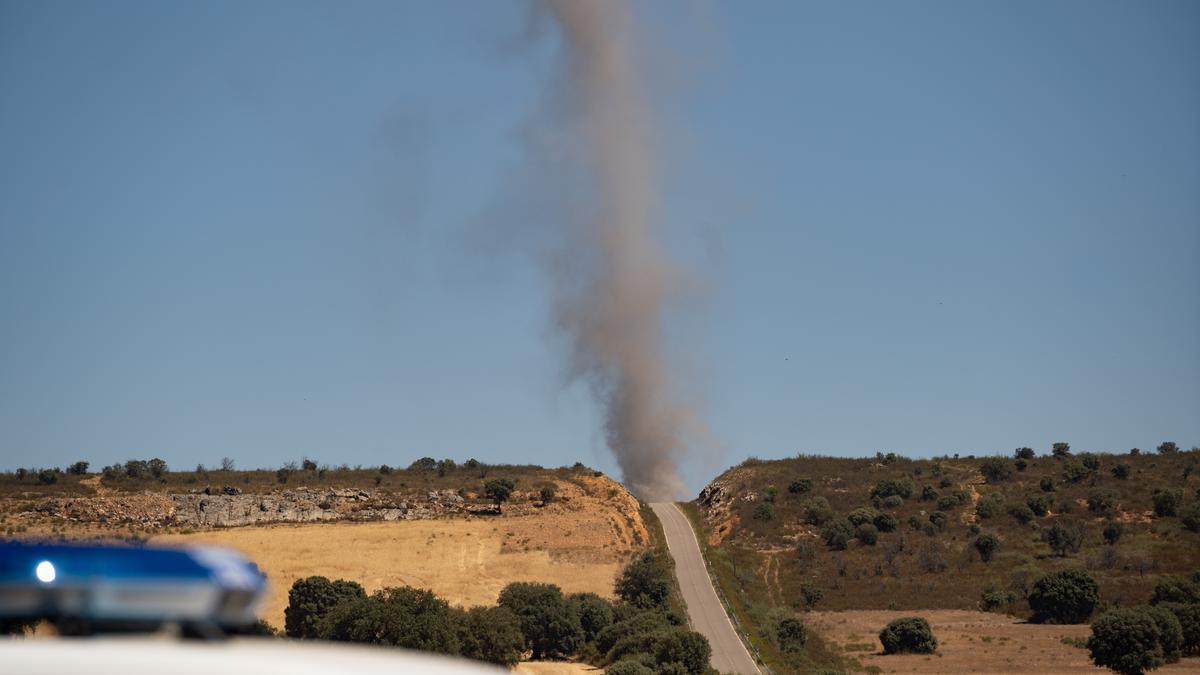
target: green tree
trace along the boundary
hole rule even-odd
[[[865,545],[876,545],[878,538],[878,530],[872,523],[863,523],[856,528],[855,533],[855,538],[861,543]]]
[[[67,473],[73,475],[86,475],[90,464],[86,461],[79,461],[70,465],[67,470]]]
[[[578,617],[574,615],[557,585],[523,582],[516,582],[505,587],[500,594],[498,604],[514,613],[518,617],[527,650],[532,650],[532,658],[536,660],[569,656],[577,650],[582,642],[583,636]]]
[[[1091,659],[1097,666],[1108,668],[1123,675],[1138,675],[1163,665],[1165,661],[1161,640],[1161,633],[1157,622],[1147,613],[1138,608],[1121,608],[1109,611],[1097,618],[1092,624],[1092,634],[1087,643]]]
[[[467,658],[511,667],[520,661],[525,648],[525,640],[522,632],[519,618],[509,609],[502,607],[474,607],[469,610],[456,610],[457,635],[461,655]]]
[[[885,654],[912,653],[936,653],[938,643],[926,619],[914,616],[900,618],[893,620],[880,632],[879,637]]]
[[[1063,442],[1055,442],[1052,446],[1052,455],[1055,457],[1064,457],[1070,455],[1070,447],[1069,443]]]
[[[1026,447],[1019,447],[1014,452],[1014,458],[1018,459],[1031,460],[1035,458],[1035,452],[1032,448]]]
[[[1151,604],[1168,603],[1176,603],[1193,604],[1200,603],[1200,571],[1192,579],[1176,576],[1171,576],[1160,579],[1153,589]]]
[[[146,467],[151,476],[155,478],[161,478],[168,472],[169,468],[166,462],[159,458],[154,458],[146,462]]]
[[[54,469],[43,469],[38,472],[38,483],[44,485],[52,485],[58,482],[58,471]]]
[[[974,548],[979,554],[982,561],[986,563],[990,562],[1000,547],[1000,539],[993,534],[989,533],[984,533],[975,539],[974,544]]]
[[[486,482],[484,488],[485,495],[494,502],[498,513],[501,509],[501,504],[509,499],[515,487],[514,481],[508,478],[496,478]]]
[[[669,557],[651,552],[646,552],[628,564],[617,579],[614,588],[616,595],[627,602],[642,608],[665,607],[671,595],[673,572]]]
[[[412,463],[409,467],[409,471],[419,471],[428,472],[436,470],[438,465],[437,461],[431,457],[422,457]]]
[[[827,546],[835,550],[844,550],[848,547],[849,542],[855,535],[855,531],[854,527],[849,520],[843,519],[838,519],[826,524],[822,531],[822,537]]]
[[[1160,454],[1176,454],[1178,451],[1178,447],[1175,442],[1167,441],[1157,446],[1157,452]]]
[[[429,591],[405,586],[382,589],[369,597],[342,602],[330,609],[318,625],[320,637],[331,640],[385,645],[451,655],[459,654],[460,648],[454,617],[447,602]]]
[[[1008,460],[998,457],[989,457],[980,464],[980,471],[987,481],[993,483],[1005,480],[1011,476],[1013,472],[1012,467]]]
[[[1088,509],[1092,512],[1106,515],[1111,513],[1116,509],[1118,496],[1115,490],[1103,488],[1098,488],[1090,491],[1087,499]]]
[[[336,605],[345,601],[366,598],[365,590],[357,582],[342,580],[332,581],[323,576],[310,576],[293,583],[288,595],[289,603],[285,611],[285,635],[294,638],[314,638],[319,637],[318,625],[322,617]]]
[[[812,481],[809,479],[798,479],[789,483],[788,490],[790,494],[806,494],[810,492],[812,487]]]
[[[1196,603],[1187,604],[1174,602],[1169,602],[1156,605],[1172,612],[1180,623],[1182,636],[1182,652],[1189,655],[1195,655],[1200,654],[1200,604]]]
[[[711,649],[706,638],[700,634],[681,627],[674,627],[647,633],[631,635],[617,642],[607,653],[607,659],[618,662],[625,656],[642,653],[652,655],[656,663],[658,672],[671,672],[670,664],[680,664],[685,672],[694,675],[700,675],[708,670]]]
[[[1114,477],[1120,480],[1124,480],[1128,478],[1131,473],[1131,467],[1127,464],[1121,463],[1112,467],[1111,472]]]
[[[1182,489],[1176,488],[1157,488],[1152,495],[1153,505],[1153,509],[1156,516],[1163,517],[1173,517],[1177,515],[1180,505],[1182,501],[1183,493]]]
[[[556,494],[556,486],[552,484],[542,485],[539,491],[539,497],[543,506],[554,501]]]
[[[1038,579],[1030,593],[1028,601],[1034,615],[1033,620],[1037,622],[1050,622],[1067,624],[1084,622],[1090,617],[1099,601],[1098,585],[1089,573],[1081,569],[1068,569],[1046,575]]]
[[[594,593],[576,593],[567,597],[567,601],[573,613],[578,617],[584,640],[588,642],[595,641],[600,632],[613,623],[613,611],[611,603]]]
[[[772,503],[764,501],[757,504],[753,509],[752,516],[754,520],[765,521],[772,521],[775,517],[775,511],[774,506]]]
[[[1042,535],[1044,540],[1055,554],[1064,557],[1069,554],[1076,553],[1081,549],[1086,532],[1085,525],[1081,522],[1073,519],[1057,518],[1051,526],[1043,531]]]

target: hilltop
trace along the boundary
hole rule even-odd
[[[716,477],[689,506],[697,527],[708,540],[706,553],[723,590],[769,663],[795,667],[837,663],[838,655],[818,639],[803,656],[785,659],[758,635],[772,607],[796,610],[987,610],[1028,618],[1030,586],[1043,574],[1069,568],[1085,568],[1099,583],[1101,607],[1145,603],[1160,579],[1200,569],[1200,451],[1124,455],[1073,453],[1063,443],[1054,455],[1038,456],[1025,447],[1003,457],[948,457],[914,460],[890,454],[861,459],[806,456],[774,461],[748,460]]]

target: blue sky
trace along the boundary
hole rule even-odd
[[[423,455],[556,465],[582,461],[613,472],[593,404],[581,386],[562,388],[563,352],[546,319],[547,292],[535,258],[508,244],[520,214],[497,206],[523,161],[522,135],[555,75],[554,37],[531,31],[527,4],[481,1],[452,3],[0,2],[0,467],[59,465],[82,458],[100,464],[153,454],[183,467],[232,455],[242,466],[271,466],[307,455],[328,463],[403,464]],[[714,443],[683,461],[689,488],[749,455],[998,452],[1066,440],[1079,449],[1119,451],[1169,440],[1200,445],[1200,6],[1190,2],[1078,2],[992,3],[659,3],[639,5],[636,18],[663,148],[662,231],[672,253],[690,266],[703,292],[667,319],[671,353],[711,427]]]

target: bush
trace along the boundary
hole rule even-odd
[[[1106,515],[1111,513],[1116,509],[1118,495],[1114,490],[1101,488],[1090,491],[1087,501],[1089,511]]]
[[[1008,461],[999,457],[989,457],[980,464],[980,471],[988,482],[994,483],[1005,480],[1011,476],[1013,472],[1012,468]]]
[[[948,488],[953,485],[953,481],[948,477],[942,477],[939,482],[939,487],[943,488]]]
[[[823,497],[816,497],[807,501],[805,508],[805,519],[807,523],[818,526],[823,525],[833,520],[836,516],[827,499]]]
[[[595,643],[598,650],[601,654],[607,654],[616,644],[629,637],[671,628],[676,626],[665,612],[654,610],[645,610],[619,620],[614,613],[615,622],[598,633]]]
[[[1178,451],[1178,447],[1175,442],[1167,441],[1159,445],[1156,449],[1159,454],[1176,454]]]
[[[878,530],[872,523],[863,523],[857,527],[855,534],[856,538],[863,544],[868,545],[876,545],[878,538]]]
[[[840,519],[828,523],[822,530],[822,537],[827,546],[835,550],[845,550],[850,540],[855,534],[854,526],[848,520]]]
[[[1038,517],[1046,516],[1049,511],[1051,500],[1045,496],[1041,495],[1031,495],[1026,500],[1026,504],[1031,511]]]
[[[605,670],[606,675],[655,675],[655,671],[651,668],[641,663],[635,658],[627,658],[617,662],[610,666]]]
[[[811,491],[812,485],[812,481],[809,479],[800,479],[793,481],[789,484],[788,489],[789,493],[794,494],[807,494]]]
[[[422,457],[412,463],[409,467],[409,471],[416,471],[429,472],[437,469],[437,461],[430,457]]]
[[[1064,457],[1070,455],[1070,445],[1065,442],[1057,442],[1052,444],[1052,455],[1055,457]]]
[[[1086,466],[1083,462],[1076,458],[1074,458],[1066,461],[1063,465],[1063,477],[1067,482],[1074,483],[1080,482],[1091,475],[1091,471]]]
[[[607,652],[606,657],[613,661],[619,661],[624,657],[640,654],[647,654],[653,657],[657,672],[664,673],[683,672],[693,675],[700,675],[708,670],[711,648],[706,638],[698,632],[694,632],[681,627],[675,627],[650,633],[634,634],[619,641]]]
[[[1121,463],[1114,466],[1111,470],[1113,477],[1122,480],[1127,479],[1131,473],[1130,465]]]
[[[1076,553],[1081,549],[1086,531],[1083,523],[1074,520],[1058,518],[1051,526],[1043,531],[1043,539],[1055,554],[1064,557],[1069,554]]]
[[[939,511],[931,512],[928,517],[929,522],[939,530],[944,530],[948,522],[948,516],[943,512]]]
[[[804,604],[807,609],[811,609],[815,607],[818,602],[823,598],[823,591],[818,587],[814,585],[805,583],[801,585],[801,594]]]
[[[85,461],[79,461],[72,464],[68,467],[66,472],[71,475],[85,475],[88,473],[89,463]]]
[[[614,590],[618,597],[640,608],[654,608],[665,607],[669,599],[672,587],[673,572],[670,560],[667,556],[650,552],[646,552],[625,567],[616,582]]]
[[[1047,476],[1040,479],[1039,484],[1039,488],[1044,492],[1051,492],[1055,491],[1056,487],[1054,481],[1052,477]]]
[[[1200,579],[1190,579],[1182,577],[1171,576],[1160,579],[1153,589],[1151,604],[1168,603],[1176,603],[1191,604],[1200,603]]]
[[[946,511],[952,510],[958,507],[960,503],[957,499],[951,496],[943,496],[937,500],[936,506],[939,510]]]
[[[898,495],[891,495],[884,498],[881,503],[883,508],[895,509],[903,506],[904,500]]]
[[[939,495],[933,487],[928,485],[923,487],[920,499],[922,501],[936,501]]]
[[[585,641],[591,642],[595,641],[600,632],[613,623],[614,616],[612,606],[608,601],[594,593],[576,593],[567,597],[568,604],[573,614],[578,620]]]
[[[285,611],[285,622],[284,633],[289,637],[310,639],[320,637],[319,624],[323,616],[335,606],[343,602],[366,598],[366,593],[362,586],[353,581],[341,580],[332,581],[323,576],[311,576],[294,582],[288,594],[289,603]]]
[[[1033,620],[1037,622],[1072,623],[1082,623],[1090,617],[1099,601],[1098,585],[1088,573],[1081,569],[1069,569],[1042,576],[1034,585],[1028,598],[1029,604],[1034,613]]]
[[[524,652],[525,642],[518,617],[508,609],[501,607],[474,607],[469,610],[456,612],[457,619],[456,626],[461,655],[467,658],[511,667],[520,661]]]
[[[40,471],[39,470],[37,478],[39,484],[44,485],[52,485],[58,482],[58,472],[53,469],[44,469]]]
[[[1105,543],[1109,545],[1115,545],[1119,540],[1123,533],[1123,528],[1121,524],[1117,522],[1108,522],[1104,528],[1102,534]]]
[[[1182,634],[1182,653],[1190,655],[1200,654],[1200,604],[1164,603],[1157,606],[1167,609],[1172,612],[1180,623]]]
[[[1200,501],[1183,509],[1180,515],[1180,520],[1185,529],[1195,532],[1200,532]]]
[[[324,639],[399,647],[452,655],[460,652],[457,624],[447,602],[427,590],[408,587],[383,588],[369,597],[342,602],[330,609],[319,625],[320,636]]]
[[[774,520],[775,514],[774,504],[764,501],[757,504],[753,510],[752,516],[754,520],[767,521]]]
[[[1030,506],[1018,504],[1009,507],[1008,511],[1020,524],[1025,525],[1032,521],[1036,517]]]
[[[989,533],[985,533],[977,537],[973,544],[975,549],[979,554],[982,561],[986,563],[991,561],[995,554],[1000,549],[1000,539],[993,534]]]
[[[1097,618],[1092,625],[1092,634],[1087,643],[1091,659],[1097,666],[1104,667],[1125,675],[1137,675],[1163,665],[1165,661],[1159,625],[1152,616],[1138,608],[1122,608],[1109,611]]]
[[[1029,465],[1028,460],[1024,459],[1014,459],[1014,465],[1017,471],[1022,472],[1026,471]]]
[[[518,617],[526,649],[531,650],[533,660],[561,657],[574,653],[581,644],[583,636],[577,617],[572,613],[558,586],[550,584],[516,582],[508,585],[500,593],[498,602],[499,606],[507,609]]]
[[[934,653],[937,649],[937,642],[926,619],[919,617],[903,617],[892,621],[880,632],[879,637],[885,654],[912,653]]]
[[[1150,614],[1158,626],[1160,633],[1160,641],[1162,648],[1164,660],[1168,663],[1176,662],[1181,658],[1184,640],[1181,623],[1174,613],[1164,606],[1143,606],[1144,611]]]
[[[851,511],[847,516],[847,520],[856,527],[863,524],[873,522],[878,514],[874,509],[863,507]]]
[[[912,481],[908,479],[887,479],[877,482],[869,496],[884,498],[895,495],[903,499],[907,499],[911,497],[914,487]]]
[[[978,517],[982,519],[988,519],[997,515],[1001,512],[1002,504],[999,500],[995,499],[991,496],[981,499],[977,502],[975,512]]]
[[[765,622],[769,638],[780,651],[787,653],[794,653],[802,651],[807,641],[807,631],[803,620],[794,613],[783,609],[775,609],[769,613]]]
[[[981,609],[986,612],[995,612],[1006,606],[1015,599],[1012,593],[989,588],[982,594],[980,605]]]
[[[497,511],[500,511],[502,503],[509,500],[515,487],[515,483],[512,479],[506,478],[496,478],[486,482],[484,486],[484,494],[495,504]]]
[[[899,520],[892,514],[883,513],[876,516],[873,523],[879,532],[893,532],[897,530],[899,526]]]
[[[1014,456],[1017,459],[1031,460],[1035,457],[1035,453],[1032,448],[1024,447],[1015,449]]]
[[[1176,488],[1159,488],[1154,491],[1152,498],[1153,500],[1153,509],[1156,516],[1163,517],[1173,517],[1177,515],[1182,499],[1183,493],[1182,489]]]

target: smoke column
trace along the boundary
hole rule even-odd
[[[689,437],[698,427],[696,415],[673,395],[669,373],[663,358],[662,320],[676,275],[654,235],[652,225],[656,209],[655,167],[650,115],[634,62],[629,5],[618,1],[544,0],[543,4],[561,30],[566,69],[560,104],[570,159],[580,165],[590,199],[570,208],[584,211],[579,229],[566,235],[567,243],[552,268],[555,325],[567,337],[570,349],[570,376],[585,380],[605,413],[606,443],[614,453],[628,486],[644,500],[668,500],[680,497],[683,487],[676,465]]]

